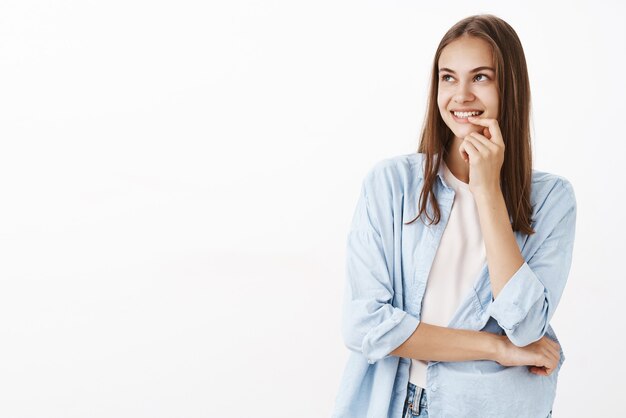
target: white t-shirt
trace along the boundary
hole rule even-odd
[[[476,204],[468,184],[456,178],[442,159],[442,172],[446,184],[454,189],[455,195],[449,219],[444,231],[430,271],[422,304],[420,321],[437,326],[447,326],[463,300],[472,289],[473,282],[486,260],[486,253]],[[423,388],[427,386],[426,377],[427,361],[411,359],[409,381],[414,384]]]

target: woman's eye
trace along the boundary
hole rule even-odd
[[[453,77],[450,75],[444,74],[446,75],[441,76],[441,80],[445,82],[446,81],[448,81],[447,77]],[[481,77],[481,76],[486,78],[484,79],[490,79],[484,74],[480,73],[475,76],[475,78]]]

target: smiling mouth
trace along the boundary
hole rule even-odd
[[[484,113],[484,111],[482,111],[460,112],[450,111],[451,114],[455,117],[459,119],[466,119],[470,116],[478,116]]]

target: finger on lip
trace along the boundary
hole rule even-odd
[[[478,124],[483,125],[483,123],[487,123],[486,122],[484,118],[474,117],[468,117],[468,120],[469,122]]]

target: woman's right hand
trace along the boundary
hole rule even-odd
[[[555,341],[545,335],[539,340],[524,347],[518,347],[511,342],[505,334],[501,337],[501,343],[499,352],[495,361],[504,366],[529,366],[529,371],[537,375],[548,376],[555,370],[558,365],[560,358],[560,345]]]

